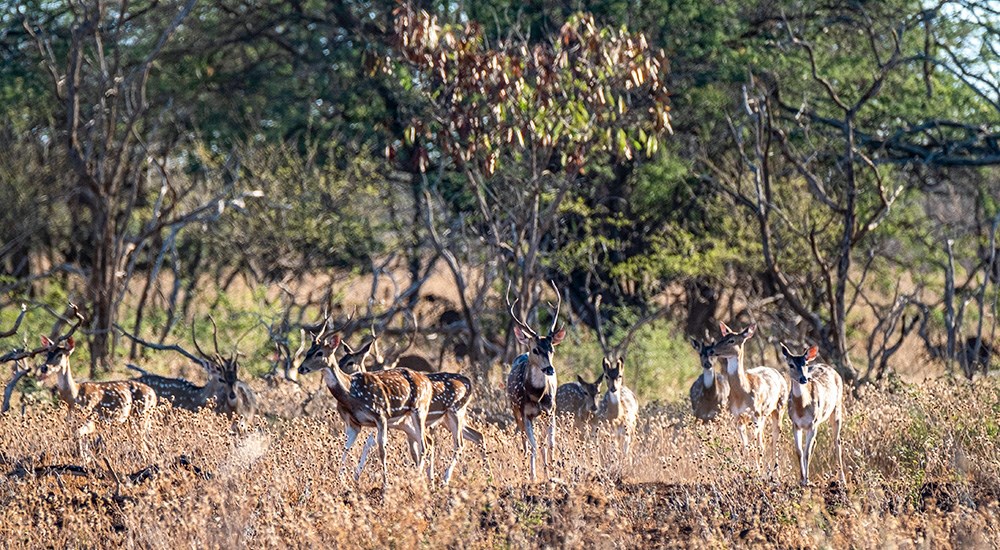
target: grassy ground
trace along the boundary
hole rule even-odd
[[[402,437],[393,434],[389,448],[390,488],[382,493],[378,463],[370,463],[358,484],[337,477],[343,440],[341,421],[330,414],[330,398],[320,391],[318,379],[306,379],[305,389],[271,388],[255,380],[267,413],[248,433],[232,434],[229,421],[206,412],[195,414],[166,409],[160,412],[144,452],[137,444],[139,435],[127,428],[107,429],[86,459],[79,458],[63,409],[40,404],[0,416],[0,529],[6,546],[197,548],[300,546],[393,548],[424,547],[722,547],[757,544],[778,547],[986,547],[1000,545],[1000,385],[988,378],[974,386],[941,382],[868,391],[862,400],[850,400],[844,438],[848,487],[835,484],[829,435],[822,429],[813,469],[815,487],[799,488],[793,467],[790,430],[786,419],[780,444],[782,468],[776,481],[758,474],[734,447],[735,438],[730,425],[694,423],[682,401],[644,408],[632,462],[623,461],[600,434],[583,438],[560,428],[558,457],[545,482],[528,483],[524,455],[501,402],[481,394],[472,422],[487,433],[487,456],[469,446],[450,486],[427,486],[404,457]],[[439,475],[451,453],[450,438],[439,428],[437,442]],[[360,444],[352,451],[351,465],[360,453]]]

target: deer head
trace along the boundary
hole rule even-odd
[[[596,413],[599,407],[600,400],[602,396],[600,390],[600,385],[605,376],[603,372],[593,383],[589,383],[585,379],[578,375],[577,376],[577,382],[586,395],[586,401],[588,410],[592,413]]]
[[[710,349],[709,353],[710,357],[731,358],[741,357],[743,352],[743,347],[746,341],[753,336],[756,330],[756,324],[752,324],[745,328],[739,332],[734,332],[724,323],[720,321],[720,329],[723,337],[714,345]]]
[[[69,357],[75,349],[75,341],[72,336],[82,323],[84,319],[76,305],[72,304],[70,306],[77,320],[66,335],[48,337],[42,334],[40,338],[42,347],[37,351],[45,354],[45,359],[37,368],[38,378],[43,379],[54,373],[67,371],[69,367]]]
[[[603,377],[607,380],[608,390],[611,394],[617,394],[623,384],[623,375],[624,359],[618,358],[614,363],[608,358],[604,358],[603,363]]]
[[[691,336],[690,342],[699,355],[700,363],[703,369],[708,370],[713,369],[713,361],[712,352],[713,344],[707,341],[703,342]]]
[[[311,334],[312,338],[312,344],[306,352],[303,360],[298,369],[299,374],[306,374],[338,365],[335,355],[336,350],[341,344],[341,336],[337,333],[345,327],[332,331],[329,313],[324,312],[324,317],[318,333]],[[348,324],[353,317],[353,312],[348,319]]]
[[[782,353],[790,370],[790,374],[793,381],[797,381],[801,384],[806,384],[811,380],[815,365],[811,363],[818,356],[818,346],[810,346],[803,355],[796,355],[789,350],[783,342],[781,346]]]
[[[509,299],[509,286],[508,284],[507,302],[510,314],[515,323],[514,329],[515,337],[520,344],[529,347],[528,360],[529,366],[540,371],[546,376],[554,376],[555,372],[552,362],[555,347],[565,338],[566,329],[557,327],[561,302],[561,294],[553,281],[552,285],[557,294],[557,302],[547,336],[541,336],[516,315],[515,309],[518,299],[511,303]]]

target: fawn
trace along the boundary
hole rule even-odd
[[[707,422],[716,419],[720,413],[727,408],[730,389],[727,377],[719,376],[715,373],[711,351],[712,345],[691,337],[690,342],[698,353],[703,372],[692,384],[689,393],[693,413],[696,418]]]
[[[842,456],[841,433],[844,418],[843,397],[844,384],[840,375],[829,365],[811,362],[817,357],[818,347],[812,346],[802,355],[793,354],[782,342],[781,350],[790,370],[791,380],[791,391],[788,398],[788,415],[792,423],[795,451],[800,463],[801,485],[809,485],[809,464],[814,450],[816,433],[820,424],[829,419],[833,429],[835,453],[838,462],[840,482],[846,483]]]
[[[607,356],[603,361],[603,375],[607,382],[608,388],[601,401],[597,417],[601,422],[606,423],[615,434],[622,445],[623,455],[628,458],[631,441],[635,434],[638,417],[638,402],[632,391],[624,385],[623,377],[624,361],[621,357],[613,363]]]
[[[757,448],[754,458],[759,472],[761,468],[761,459],[764,455],[764,424],[770,419],[772,430],[772,444],[774,452],[774,470],[778,468],[778,442],[780,438],[780,422],[788,391],[785,379],[777,370],[767,367],[758,367],[751,369],[744,369],[744,344],[755,333],[756,325],[751,325],[739,332],[734,332],[724,323],[720,323],[722,338],[710,349],[709,356],[727,359],[726,375],[729,385],[728,407],[745,450],[749,447],[747,428],[749,423],[756,440]]]

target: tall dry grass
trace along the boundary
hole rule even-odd
[[[141,451],[129,426],[104,430],[100,441],[90,441],[88,457],[80,459],[64,409],[42,405],[0,416],[0,533],[8,547],[138,547],[142,548],[333,547],[398,548],[423,547],[723,547],[759,544],[777,547],[984,547],[1000,545],[1000,386],[990,378],[974,386],[941,382],[869,391],[862,400],[850,400],[844,435],[847,489],[836,485],[828,429],[822,428],[813,470],[816,487],[799,488],[787,420],[781,443],[782,468],[776,481],[757,473],[738,447],[730,425],[695,423],[682,402],[643,409],[632,462],[625,461],[602,445],[601,435],[577,434],[559,427],[559,453],[545,483],[528,483],[520,440],[508,426],[486,420],[505,418],[504,403],[480,401],[472,422],[487,434],[487,455],[469,445],[450,487],[427,486],[404,456],[402,436],[393,434],[389,449],[390,487],[383,495],[377,462],[369,463],[359,484],[336,477],[343,443],[342,424],[330,411],[328,398],[317,396],[304,409],[299,405],[311,392],[259,388],[273,413],[244,434],[230,432],[230,422],[209,412],[159,411],[148,452]],[[438,475],[451,457],[451,437],[441,428],[436,435]],[[360,441],[349,462],[352,467],[360,453]]]

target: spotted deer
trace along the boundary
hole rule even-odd
[[[633,392],[625,386],[623,378],[624,360],[619,357],[613,365],[610,359],[605,358],[603,362],[603,374],[607,384],[607,390],[603,397],[596,415],[600,422],[606,424],[617,437],[621,445],[623,456],[629,457],[630,446],[636,430],[638,418],[638,402]]]
[[[565,338],[566,332],[564,328],[557,328],[561,298],[558,288],[552,283],[558,298],[548,335],[541,336],[515,314],[516,298],[513,304],[509,301],[509,286],[506,298],[510,314],[515,322],[514,335],[519,344],[529,347],[529,352],[516,357],[512,363],[506,382],[506,392],[511,405],[517,427],[524,435],[524,444],[526,452],[530,451],[530,475],[533,482],[536,478],[536,463],[538,447],[534,431],[535,421],[541,417],[549,417],[548,446],[543,457],[547,466],[551,464],[555,448],[556,423],[555,418],[556,407],[555,398],[558,386],[556,373],[552,361],[555,347]]]
[[[445,372],[431,372],[426,375],[431,382],[433,393],[428,412],[426,427],[428,431],[443,422],[452,435],[453,441],[453,457],[445,473],[444,484],[449,483],[455,467],[460,459],[465,439],[478,445],[485,451],[483,433],[467,425],[467,409],[471,399],[473,385],[471,379],[461,374]],[[378,338],[373,327],[370,345],[375,361],[374,370],[381,370],[386,361],[379,349],[377,342]],[[366,443],[356,473],[356,477],[360,475],[370,450],[374,444],[374,438],[370,435]],[[432,445],[429,454],[429,468],[433,473],[434,450]]]
[[[689,393],[690,400],[694,416],[703,421],[708,422],[718,418],[720,413],[728,408],[728,399],[730,391],[729,383],[726,376],[718,376],[714,368],[714,361],[711,355],[712,344],[691,337],[690,342],[698,353],[701,366],[703,370],[701,375],[692,383]]]
[[[383,489],[388,485],[385,444],[388,428],[399,429],[405,433],[410,443],[410,453],[419,470],[423,469],[426,446],[426,421],[433,393],[432,383],[422,374],[405,369],[395,369],[370,373],[363,370],[351,373],[344,371],[334,355],[341,342],[340,336],[329,331],[329,320],[327,317],[319,334],[313,338],[313,343],[299,367],[300,374],[322,371],[325,384],[337,402],[337,410],[345,424],[346,441],[339,474],[343,478],[348,454],[363,427],[375,427],[379,458],[382,465]],[[364,356],[352,359],[363,365]],[[367,349],[363,348],[362,354],[367,354]]]
[[[765,423],[770,421],[772,429],[772,445],[774,453],[774,470],[778,468],[778,442],[780,438],[780,424],[788,390],[787,384],[784,378],[777,370],[763,366],[750,369],[744,368],[744,344],[755,333],[756,325],[751,325],[739,332],[734,332],[724,323],[720,323],[722,337],[711,349],[709,353],[710,357],[719,357],[727,360],[726,376],[729,384],[728,409],[731,414],[744,449],[749,449],[749,441],[747,432],[748,424],[756,441],[755,462],[759,472],[764,454],[764,431]]]
[[[45,360],[36,367],[36,378],[43,383],[54,377],[57,392],[61,400],[65,401],[69,408],[67,420],[72,422],[75,415],[82,416],[83,423],[77,430],[79,454],[84,456],[84,438],[97,430],[96,421],[124,424],[131,416],[140,423],[143,431],[142,446],[146,450],[153,413],[157,400],[155,392],[148,386],[133,380],[76,383],[71,370],[69,357],[75,349],[75,341],[72,335],[84,319],[77,309],[73,306],[77,321],[69,333],[54,340],[42,335],[41,340]]]
[[[577,381],[559,385],[556,394],[556,407],[558,411],[572,416],[577,430],[582,432],[595,421],[595,416],[598,410],[601,398],[600,386],[604,377],[603,372],[593,383],[589,383],[578,374]]]
[[[838,462],[840,482],[846,483],[842,456],[841,433],[844,416],[843,397],[844,384],[840,375],[829,365],[814,362],[819,350],[816,346],[809,347],[803,355],[794,354],[782,342],[781,350],[790,371],[791,391],[788,397],[788,415],[792,424],[795,451],[800,463],[800,480],[802,485],[809,485],[809,466],[815,445],[815,438],[819,425],[829,419],[833,430],[835,454]]]
[[[239,379],[238,354],[234,353],[227,357],[220,352],[218,346],[218,328],[213,318],[209,316],[213,329],[213,341],[215,352],[210,354],[201,349],[196,337],[194,320],[191,327],[192,339],[197,351],[197,355],[188,351],[179,345],[160,345],[145,341],[117,327],[124,335],[144,347],[162,351],[176,351],[201,366],[208,374],[208,382],[203,386],[199,386],[185,379],[168,377],[153,374],[135,365],[127,364],[128,368],[141,374],[136,380],[153,388],[160,399],[169,402],[172,406],[192,411],[196,411],[210,406],[216,413],[227,415],[242,425],[253,418],[257,409],[257,397],[248,384]]]

